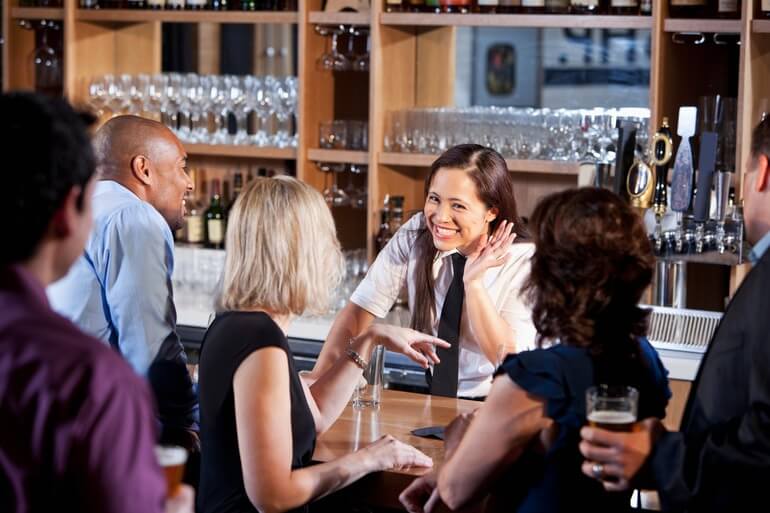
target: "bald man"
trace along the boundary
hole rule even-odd
[[[100,180],[96,183],[93,200],[94,225],[83,254],[65,277],[47,289],[49,298],[55,310],[69,318],[86,332],[105,341],[120,352],[137,373],[148,378],[157,401],[162,442],[185,445],[189,448],[197,444],[197,401],[186,366],[186,357],[176,331],[176,313],[173,298],[171,278],[174,260],[172,232],[183,223],[185,195],[194,189],[186,171],[186,152],[172,132],[160,123],[133,116],[119,116],[105,123],[96,133],[93,141]]]

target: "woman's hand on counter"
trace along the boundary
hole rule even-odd
[[[437,487],[437,475],[435,471],[432,471],[416,479],[399,495],[399,500],[408,513],[431,513],[434,508],[440,499]]]
[[[396,439],[390,435],[385,435],[378,440],[361,450],[368,464],[369,470],[373,472],[391,469],[401,469],[411,467],[432,467],[433,463],[431,458],[417,449]]]
[[[425,369],[431,364],[436,364],[440,362],[435,350],[435,345],[446,348],[451,347],[449,343],[441,339],[412,329],[385,324],[372,324],[363,335],[372,337],[374,343],[383,345],[386,349],[404,354]]]
[[[514,224],[504,219],[491,236],[482,235],[477,241],[474,250],[467,257],[464,270],[463,279],[465,287],[481,283],[488,269],[503,265],[509,258],[508,250],[513,242],[516,236],[513,232]]]

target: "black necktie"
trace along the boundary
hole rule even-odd
[[[439,364],[434,366],[430,389],[431,394],[449,397],[456,397],[457,393],[459,357],[459,338],[464,292],[463,276],[466,258],[458,253],[452,254],[453,278],[446,295],[440,317],[437,336],[451,344],[451,348],[445,349],[437,346],[437,354],[440,360]]]

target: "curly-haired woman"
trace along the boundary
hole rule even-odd
[[[637,305],[651,279],[654,260],[645,231],[637,214],[617,196],[603,189],[583,188],[558,193],[545,198],[533,212],[531,228],[536,247],[526,288],[538,334],[538,349],[509,356],[498,370],[490,394],[469,425],[439,473],[418,479],[401,496],[409,511],[429,510],[439,497],[454,510],[484,496],[495,483],[504,485],[506,512],[571,511],[581,507],[589,511],[619,512],[629,508],[629,493],[607,493],[600,483],[580,473],[583,459],[578,450],[580,428],[586,421],[586,389],[599,384],[630,385],[639,391],[639,418],[664,416],[669,394],[665,369],[645,337],[648,312]],[[459,420],[448,431],[451,439],[456,433]]]

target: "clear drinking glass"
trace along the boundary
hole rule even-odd
[[[639,393],[635,388],[627,386],[602,384],[588,389],[586,393],[586,415],[589,425],[607,430],[628,432],[632,431],[637,418]]]
[[[368,408],[378,408],[381,402],[384,379],[384,366],[385,348],[381,345],[377,345],[371,353],[370,360],[368,365],[354,390],[353,397],[353,407],[357,409]]]

